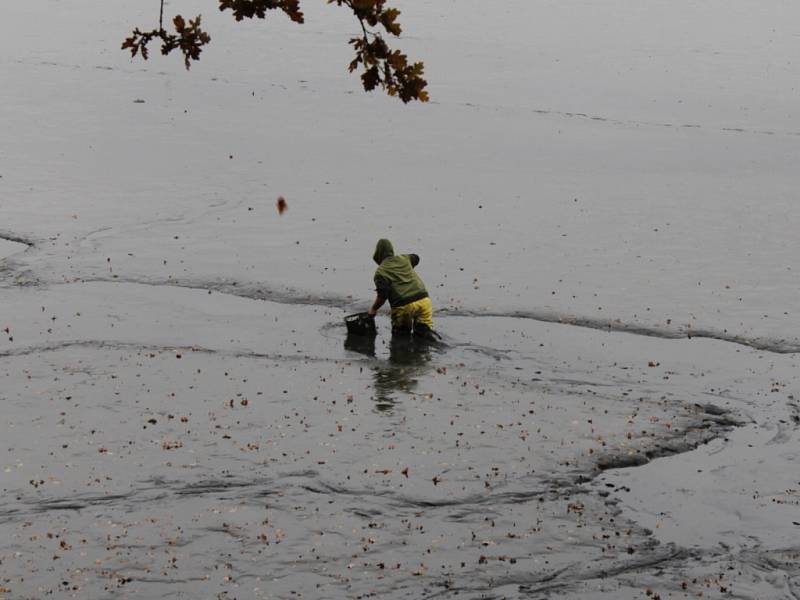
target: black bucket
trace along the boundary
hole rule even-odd
[[[374,317],[365,312],[346,316],[344,320],[346,325],[347,329],[349,335],[368,336],[377,336],[377,331]]]

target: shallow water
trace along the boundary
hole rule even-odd
[[[351,23],[332,7],[308,5],[308,24],[237,24],[205,12],[215,42],[188,75],[174,58],[132,63],[116,48],[128,28],[152,21],[154,10],[83,0],[66,5],[41,1],[9,3],[0,31],[0,358],[2,438],[0,461],[0,598],[333,597],[605,598],[694,597],[792,598],[800,587],[796,542],[796,358],[796,163],[800,126],[794,111],[800,42],[793,29],[794,3],[645,3],[640,6],[513,2],[490,8],[478,0],[402,2],[407,50],[426,60],[434,102],[417,107],[362,93],[344,71]],[[420,348],[390,341],[384,317],[374,347],[347,339],[341,318],[369,303],[372,245],[381,235],[420,255],[446,344]],[[197,11],[195,3],[172,2],[170,11]],[[290,208],[281,218],[273,207],[280,194]]]

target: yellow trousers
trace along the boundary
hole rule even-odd
[[[403,306],[392,308],[391,315],[392,331],[406,331],[410,332],[415,324],[422,324],[433,330],[432,307],[431,299],[426,297],[417,301],[412,302]]]

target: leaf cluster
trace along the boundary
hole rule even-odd
[[[300,9],[299,0],[220,0],[219,11],[232,10],[235,20],[240,21],[246,18],[252,18],[256,17],[262,19],[266,18],[266,11],[278,9],[284,12],[293,21],[300,24],[304,23],[304,16]]]
[[[175,33],[167,32],[163,27],[147,32],[143,32],[136,28],[128,38],[122,44],[122,50],[129,49],[133,58],[139,53],[143,59],[148,60],[148,44],[155,39],[161,40],[161,54],[167,55],[178,48],[184,56],[184,63],[188,70],[192,60],[199,60],[203,47],[210,42],[210,35],[201,29],[201,15],[189,20],[188,25],[182,16],[178,15],[172,20],[175,28]]]
[[[399,50],[390,48],[383,36],[388,34],[399,38],[403,29],[398,21],[400,10],[386,6],[387,0],[327,0],[327,4],[333,4],[350,9],[360,25],[361,34],[349,40],[355,51],[355,56],[349,65],[350,72],[361,71],[361,81],[366,92],[381,87],[391,96],[397,97],[405,103],[415,100],[428,102],[427,81],[423,78],[424,68],[423,62],[410,62],[407,55]],[[179,15],[173,19],[175,33],[168,32],[159,24],[159,28],[144,32],[137,29],[122,43],[122,49],[129,49],[133,58],[140,54],[144,60],[148,60],[148,44],[157,39],[161,41],[161,51],[164,56],[177,49],[183,54],[185,66],[189,69],[192,61],[198,61],[203,48],[212,38],[200,28],[201,19],[199,15],[188,23]],[[267,11],[278,10],[284,13],[294,22],[304,24],[304,16],[300,6],[300,0],[219,0],[219,11],[231,11],[236,21],[255,18],[266,19]],[[161,0],[161,9],[163,14],[164,0]]]
[[[381,26],[386,33],[399,37],[402,32],[401,25],[396,21],[401,12],[394,8],[386,8],[386,0],[328,0],[328,4],[333,3],[350,7],[361,24],[362,35],[351,39],[350,44],[354,47],[356,55],[349,65],[350,72],[362,69],[361,77],[363,86],[366,91],[371,91],[380,86],[391,96],[397,96],[405,103],[414,100],[425,102],[429,99],[426,89],[427,81],[423,78],[424,66],[421,62],[410,63],[406,54],[400,51],[391,49],[377,28]]]

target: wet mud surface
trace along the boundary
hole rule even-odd
[[[667,538],[629,506],[632,497],[652,505],[653,483],[623,477],[690,454],[679,454],[707,443],[723,444],[759,418],[763,405],[750,399],[787,392],[794,380],[775,381],[775,369],[792,373],[791,358],[712,340],[667,340],[510,318],[440,317],[446,344],[418,346],[406,340],[390,342],[384,320],[374,342],[346,337],[341,310],[245,299],[216,292],[123,283],[85,283],[45,287],[10,287],[3,290],[7,337],[1,349],[4,411],[2,532],[4,588],[9,599],[68,593],[76,597],[520,597],[640,597],[647,592],[692,597],[754,597],[790,587],[796,562],[787,538],[772,547],[769,530],[782,531],[793,507],[756,525],[737,547],[675,534]],[[657,469],[659,503],[674,507],[683,493]],[[676,468],[682,486],[699,486],[684,469]],[[761,577],[765,564],[776,564],[772,578]],[[764,422],[779,437],[786,431]]]
[[[216,41],[189,75],[175,62],[132,63],[117,50],[124,33],[154,17],[146,7],[81,0],[71,3],[11,2],[0,24],[0,356],[0,599],[401,598],[537,599],[800,598],[800,514],[797,285],[796,168],[800,128],[794,103],[800,41],[792,27],[798,8],[783,2],[780,11],[755,2],[623,5],[508,2],[499,9],[479,0],[402,2],[407,51],[425,60],[434,102],[420,108],[365,94],[338,69],[349,62],[348,27],[331,6],[307,4],[308,23],[300,29],[278,20],[252,29],[204,12]],[[381,235],[422,256],[419,269],[432,294],[442,345],[391,341],[384,314],[374,343],[347,337],[341,317],[364,309],[371,297],[371,247]],[[243,61],[241,56],[286,56],[294,61]],[[176,0],[170,10],[194,12],[197,5]],[[274,208],[279,195],[289,203],[282,217]]]

